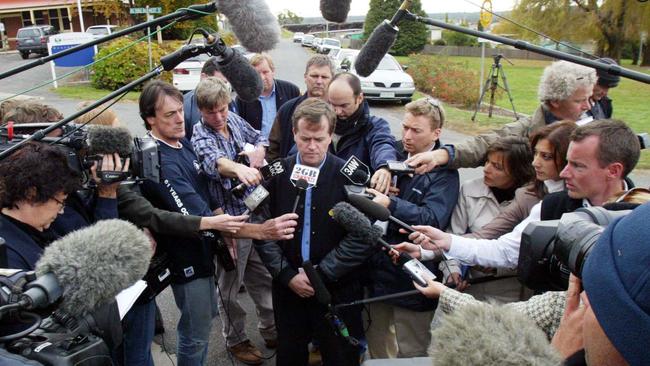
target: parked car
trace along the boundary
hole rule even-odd
[[[206,54],[200,54],[193,58],[187,59],[174,68],[172,72],[172,84],[183,93],[194,90],[200,81],[200,77],[203,66],[210,56]],[[254,55],[241,45],[235,45],[231,47],[238,52],[242,53],[248,60]]]
[[[304,36],[304,33],[302,32],[295,32],[293,36],[293,42],[296,43],[301,43]]]
[[[117,25],[95,25],[87,28],[86,33],[91,33],[95,39],[103,37],[111,34],[120,29]]]
[[[311,47],[313,41],[315,37],[312,35],[305,35],[302,40],[302,46],[305,47]]]
[[[316,36],[312,42],[311,48],[316,51],[321,44],[323,40],[322,38],[317,37]]]
[[[49,35],[50,36],[58,33],[58,30],[52,26],[48,25],[35,25],[37,26],[32,26],[20,28],[17,32],[16,38],[17,44],[17,49],[23,59],[27,59],[31,53],[36,53],[46,56],[48,52],[47,44]]]
[[[345,59],[348,64],[350,61],[350,59],[354,59],[359,52],[359,50],[349,49],[340,49],[338,51],[332,49],[333,55],[327,55],[331,58],[336,71],[339,72],[343,71],[341,64]]]
[[[359,52],[354,49],[355,53],[345,58],[342,62],[342,70],[351,72],[359,77],[363,94],[367,100],[395,100],[403,103],[407,103],[411,101],[415,88],[414,82],[411,76],[405,72],[402,67],[392,55],[385,55],[380,62],[376,70],[367,77],[357,75],[354,69],[354,61]]]
[[[318,53],[327,54],[333,49],[337,48],[339,49],[341,48],[341,44],[339,40],[331,38],[324,38],[318,47],[317,50]]]

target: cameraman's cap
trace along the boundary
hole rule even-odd
[[[620,80],[620,76],[611,74],[606,71],[599,69],[596,70],[598,78],[597,84],[610,88],[616,87]],[[613,59],[609,58],[600,58],[595,61],[612,65],[619,65]]]
[[[650,240],[650,226],[647,221],[650,217],[650,202],[637,208],[626,216],[613,222],[603,233],[587,258],[582,274],[583,285],[594,313],[600,325],[611,342],[630,365],[647,364],[648,346],[647,337],[650,332]]]

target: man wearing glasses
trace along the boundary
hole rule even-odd
[[[431,340],[430,328],[437,302],[419,295],[389,301],[370,304],[367,312],[372,321],[367,332],[368,348],[371,358],[418,357],[425,357]],[[445,230],[448,225],[458,197],[459,187],[458,171],[445,168],[437,168],[423,175],[405,174],[396,174],[396,195],[386,195],[373,188],[367,191],[375,195],[373,200],[390,210],[392,215],[411,225],[427,224]],[[402,141],[398,143],[398,160],[403,161],[414,154],[436,150],[441,146],[439,138],[445,118],[445,112],[437,99],[425,98],[406,104],[402,126]],[[408,276],[383,253],[377,253],[370,260],[372,297],[386,295],[411,290]],[[391,243],[399,243],[407,239],[406,235],[400,234],[396,225],[389,224],[386,239]],[[433,261],[423,262],[433,273],[438,272]]]

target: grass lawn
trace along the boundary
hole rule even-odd
[[[52,88],[51,91],[62,97],[71,98],[81,100],[97,100],[102,98],[109,94],[111,91],[107,90],[97,89],[88,84],[79,84],[81,85],[67,86],[60,86],[56,89]],[[137,102],[140,96],[140,91],[136,92],[130,92],[120,100],[124,101],[127,100]]]
[[[647,99],[650,94],[650,85],[624,78],[621,78],[619,86],[610,90],[609,95],[613,100],[614,106],[614,117],[623,120],[637,133],[650,132],[650,104]],[[514,102],[517,111],[528,115],[532,114],[539,104],[537,97],[537,88],[543,69],[550,63],[545,61],[513,59],[514,66],[502,60],[503,66]],[[495,128],[512,120],[507,118],[494,118],[490,120],[484,115],[479,115],[477,124],[469,120],[473,112],[448,107],[449,111],[449,127],[467,133],[478,133],[490,128]],[[432,56],[430,62],[441,62],[445,60],[464,63],[467,68],[475,70],[480,73],[480,58],[474,57]],[[644,151],[641,156],[639,168],[650,169],[650,152]],[[495,104],[506,109],[511,110],[510,102],[504,92]],[[624,60],[623,65],[640,72],[650,73],[650,69],[631,66],[629,60]],[[492,58],[485,58],[485,79],[492,63]],[[409,65],[409,57],[396,57],[400,63]],[[484,102],[490,100],[486,95]]]

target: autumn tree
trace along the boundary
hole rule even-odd
[[[164,37],[170,39],[184,39],[188,38],[194,29],[201,27],[210,30],[218,31],[218,25],[214,14],[211,15],[207,15],[198,19],[190,21],[177,22],[174,26],[166,29],[163,33]],[[147,5],[151,7],[161,7],[162,13],[155,16],[160,16],[172,13],[181,8],[186,8],[197,3],[197,0],[134,0],[134,7],[146,7]],[[138,15],[136,16],[144,17],[144,15]]]
[[[295,24],[301,24],[303,20],[304,19],[291,11],[292,10],[285,9],[284,11],[279,14],[278,13],[277,19],[278,17],[278,22],[280,25]]]

